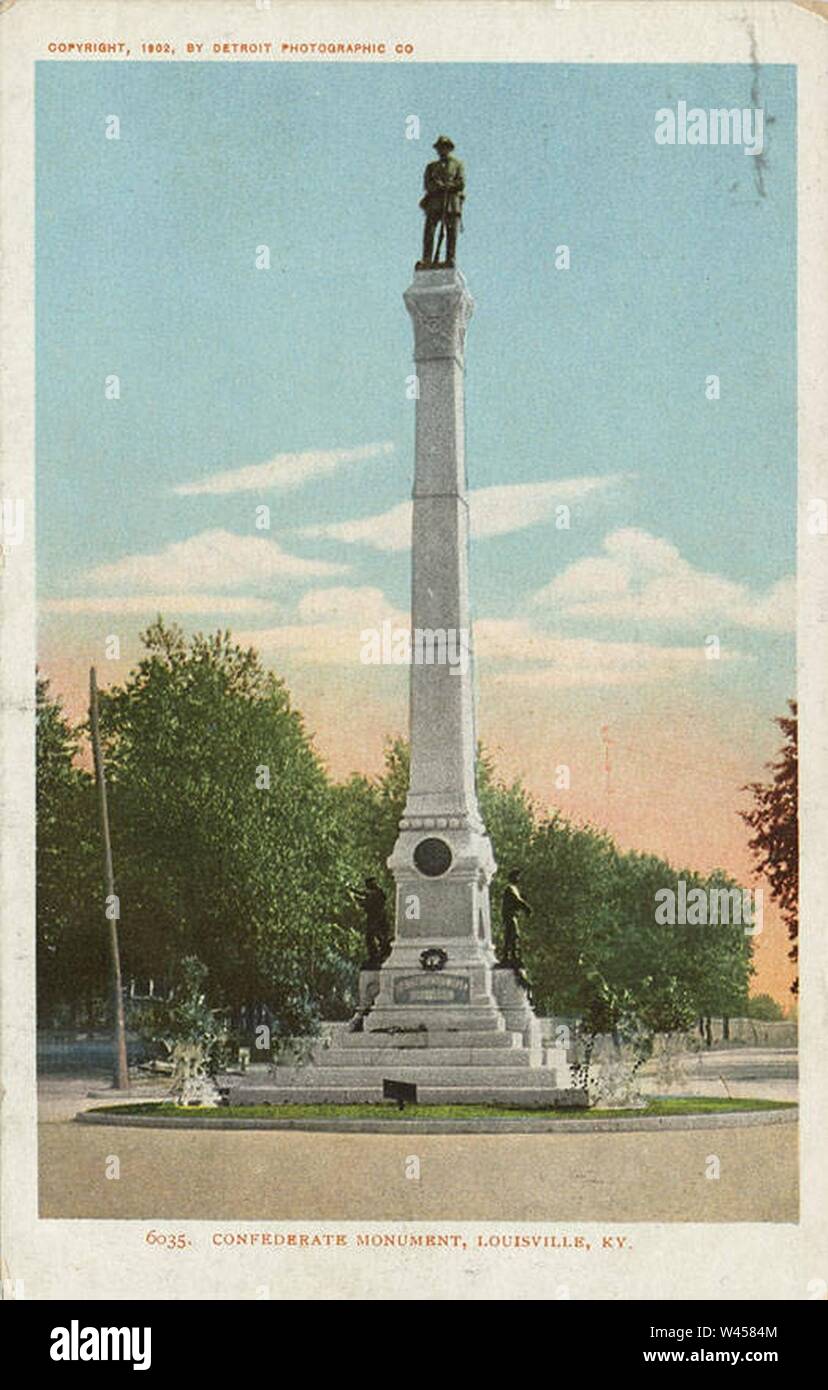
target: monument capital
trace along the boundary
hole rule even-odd
[[[414,357],[415,362],[450,358],[463,366],[466,328],[474,310],[474,302],[461,272],[455,269],[434,269],[415,272],[414,282],[405,292],[403,297],[413,323],[415,340]]]

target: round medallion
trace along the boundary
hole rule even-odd
[[[419,871],[427,877],[436,877],[445,873],[451,865],[452,855],[450,847],[444,840],[437,838],[428,838],[421,841],[416,847],[413,854],[414,863]]]

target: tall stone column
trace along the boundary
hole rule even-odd
[[[503,1026],[492,989],[491,971],[495,960],[491,938],[489,884],[496,866],[479,812],[475,782],[476,741],[468,566],[469,520],[465,467],[464,378],[465,334],[474,306],[462,274],[453,268],[418,271],[404,298],[413,322],[419,393],[416,406],[416,461],[413,497],[410,710],[411,771],[407,799],[396,845],[388,862],[396,882],[394,947],[380,974],[379,990],[367,1027],[473,1028]]]
[[[361,970],[359,1009],[349,1024],[334,1025],[331,1046],[321,1048],[311,1066],[275,1066],[266,1077],[252,1075],[226,1083],[233,1103],[382,1102],[388,1082],[415,1087],[418,1101],[428,1104],[485,1103],[586,1106],[587,1092],[573,1089],[565,1049],[546,1045],[517,971],[496,964],[491,937],[489,887],[496,863],[480,816],[475,785],[475,725],[468,569],[469,526],[464,453],[464,337],[473,306],[462,274],[450,267],[417,270],[404,299],[413,321],[418,381],[412,548],[412,663],[410,673],[411,780],[395,846],[388,862],[395,881],[395,934],[389,958],[379,967]]]

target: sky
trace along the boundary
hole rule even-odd
[[[380,769],[384,738],[407,729],[405,671],[360,665],[360,631],[386,620],[405,625],[409,584],[408,506],[413,472],[412,333],[402,300],[420,250],[420,180],[437,133],[449,133],[466,168],[467,200],[458,260],[477,305],[467,339],[466,415],[479,732],[505,777],[521,777],[543,806],[609,829],[619,843],[704,871],[720,866],[754,886],[740,792],[778,748],[774,719],[795,694],[795,76],[792,67],[607,65],[47,62],[37,72],[37,416],[39,663],[73,716],[81,718],[90,663],[103,683],[121,680],[141,654],[140,633],[159,611],[191,631],[229,627],[284,677],[333,776]],[[759,160],[738,146],[656,144],[656,111],[682,102],[705,109],[762,105],[766,146]],[[779,919],[767,911],[754,988],[784,997],[791,973]]]

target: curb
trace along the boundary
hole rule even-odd
[[[77,1123],[130,1127],[214,1130],[257,1130],[371,1134],[524,1134],[675,1131],[758,1127],[765,1125],[798,1123],[798,1106],[783,1110],[726,1112],[720,1114],[620,1117],[605,1119],[554,1119],[529,1117],[449,1120],[437,1119],[383,1120],[336,1118],[327,1119],[211,1118],[200,1116],[113,1115],[100,1112],[80,1112],[74,1117]]]
[[[169,1101],[170,1097],[168,1093],[158,1094],[143,1094],[137,1090],[119,1091],[112,1089],[105,1090],[89,1090],[86,1094],[86,1099],[109,1100],[115,1103],[164,1103]]]

